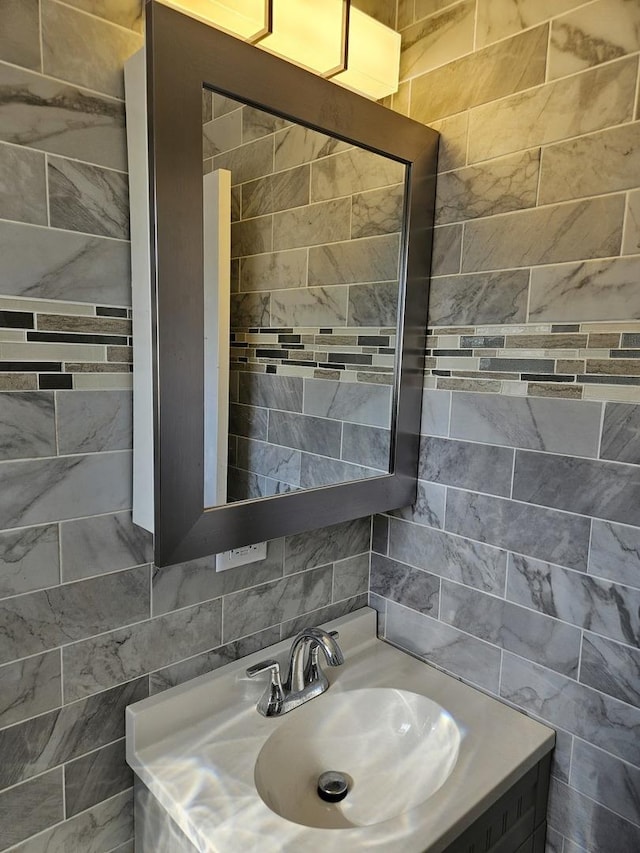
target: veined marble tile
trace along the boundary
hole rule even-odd
[[[580,674],[580,681],[614,697],[640,708],[640,650],[608,640],[595,634],[584,633]]]
[[[629,463],[640,464],[640,406],[636,405],[620,403],[606,403],[605,408],[600,457],[606,459]]]
[[[635,466],[563,456],[534,453],[517,450],[514,472],[513,497],[519,500],[605,519],[640,526],[640,469]]]
[[[479,0],[478,4],[476,42],[478,46],[483,46],[533,26],[582,4],[585,0]]]
[[[393,511],[391,514],[398,518],[435,528],[441,529],[443,525],[446,494],[446,487],[437,484],[418,481],[417,496],[413,505]]]
[[[58,441],[60,454],[81,453],[129,449],[132,445],[132,404],[131,393],[127,391],[75,391],[59,391],[56,396]]]
[[[433,327],[472,323],[507,323],[520,322],[526,319],[527,303],[529,287],[529,270],[512,270],[473,275],[447,276],[432,279],[430,289],[429,325]]]
[[[463,583],[469,586],[503,596],[506,577],[506,553],[496,548],[455,536],[430,528],[404,522],[397,519],[389,519],[389,556],[403,562],[426,570],[436,575]]]
[[[309,246],[346,240],[350,239],[351,203],[348,197],[304,206],[276,213],[273,218],[273,240],[275,249],[287,249],[299,246]]]
[[[121,451],[108,454],[95,454],[43,460],[10,462],[0,463],[0,527],[9,528],[117,511],[129,508],[131,504],[131,452]],[[96,483],[100,483],[100,489],[96,491]]]
[[[304,413],[306,414],[388,429],[390,425],[391,409],[391,388],[387,386],[359,383],[355,384],[313,379],[305,381]]]
[[[532,210],[522,211],[466,223],[462,268],[466,272],[556,263],[616,255],[620,252],[624,209],[624,196],[617,195]]]
[[[154,618],[64,647],[63,652],[64,689],[66,701],[71,701],[97,692],[103,689],[210,649],[221,643],[221,620],[222,604],[220,598]]]
[[[593,519],[592,534],[588,573],[640,588],[640,533],[636,528],[619,525]]]
[[[299,451],[271,444],[267,442],[243,438],[238,438],[236,466],[251,472],[259,474],[294,485],[300,485],[300,473],[301,457]]]
[[[447,391],[440,391],[433,389],[426,389],[423,391],[422,402],[421,424],[420,431],[422,435],[446,436],[449,434],[449,416],[451,405],[451,392]]]
[[[47,225],[46,181],[44,155],[40,153],[3,144],[0,148],[0,218],[42,225]]]
[[[349,144],[300,125],[292,125],[276,133],[275,138],[275,169],[279,171],[313,161],[347,149]]]
[[[414,0],[415,14],[412,19],[418,20],[433,14],[459,1],[457,0]],[[400,0],[399,6],[403,6],[403,0]],[[399,30],[401,27],[401,23],[399,20],[398,25]]]
[[[556,322],[600,320],[615,320],[621,317],[628,319],[640,318],[640,295],[635,285],[640,263],[637,259],[615,258],[605,261],[594,261],[543,268],[532,271],[531,296],[529,315],[533,320],[551,320]]]
[[[242,216],[247,218],[266,214],[306,205],[310,203],[309,190],[309,165],[305,165],[273,174],[266,174],[256,180],[242,185]],[[267,137],[264,142],[270,141],[273,145],[272,137]]]
[[[437,183],[436,212],[436,223],[441,224],[487,216],[533,207],[536,203],[540,157],[540,151],[536,149],[439,175]]]
[[[144,10],[142,0],[64,0],[68,5],[73,6],[137,32],[142,32],[144,23]]]
[[[212,104],[213,116],[217,118],[232,111],[242,108],[244,104],[227,96],[212,90]]]
[[[231,223],[231,258],[236,258],[249,255],[255,255],[265,252],[271,252],[273,248],[272,239],[273,217],[269,215]]]
[[[62,701],[60,652],[58,650],[21,660],[0,667],[0,726],[6,726],[47,711],[60,705]]]
[[[309,285],[326,285],[350,283],[397,281],[399,260],[399,235],[395,234],[367,238],[313,247],[309,251]],[[310,325],[310,321],[304,321],[297,325]]]
[[[271,325],[289,327],[309,325],[313,323],[319,326],[344,326],[347,321],[347,308],[349,295],[347,286],[339,286],[319,287],[312,287],[273,291],[271,295]]]
[[[571,74],[640,50],[640,9],[635,2],[627,0],[600,0],[557,18],[552,22],[548,69],[548,77],[552,79]]]
[[[230,319],[231,328],[254,327],[267,327],[271,325],[270,310],[270,293],[243,293],[241,294],[231,294]]]
[[[73,850],[84,850],[88,851],[111,850],[123,843],[133,835],[133,800],[130,792],[124,792],[72,818],[61,823],[18,846],[12,853],[68,853]]]
[[[253,291],[268,291],[286,288],[306,288],[307,272],[307,251],[299,248],[288,251],[278,251],[244,257],[240,259],[240,290],[244,292]]]
[[[276,133],[278,131],[290,126],[290,122],[284,119],[260,109],[255,108],[248,105],[244,105],[241,111],[242,127],[242,141],[245,142]]]
[[[331,565],[297,574],[244,591],[225,596],[223,600],[224,616],[224,643],[238,638],[317,609],[331,603],[332,581],[333,572]]]
[[[107,573],[151,562],[153,558],[152,537],[148,532],[132,523],[130,511],[90,518],[83,518],[63,523],[61,527],[61,546],[62,574],[64,581],[75,580],[99,574]]]
[[[265,440],[267,435],[268,417],[268,410],[252,406],[231,403],[229,409],[229,434],[237,436],[242,436],[254,439]]]
[[[390,460],[390,434],[388,430],[345,422],[343,426],[342,458],[346,461],[385,472],[389,472]]]
[[[280,641],[280,627],[276,626],[232,642],[228,644],[168,666],[151,673],[150,678],[151,693],[154,694],[216,669],[229,663]]]
[[[0,59],[18,65],[36,70],[40,70],[39,5],[38,0],[6,0],[0,10]]]
[[[0,598],[41,588],[54,586],[59,582],[60,576],[58,534],[58,529],[55,524],[38,527],[24,528],[18,531],[0,533]]]
[[[636,824],[640,824],[640,769],[632,766],[600,750],[581,740],[577,739],[574,745],[572,758],[571,785],[581,793],[606,806]],[[640,828],[637,837],[640,839]]]
[[[61,767],[56,769],[35,779],[0,793],[0,823],[4,829],[2,843],[9,846],[18,843],[64,819],[63,771]],[[23,849],[25,852],[31,849],[29,840]]]
[[[455,225],[438,227],[433,230],[432,267],[432,276],[452,275],[460,272],[462,244],[462,233],[463,227],[460,223]],[[431,288],[435,284],[432,279]]]
[[[430,123],[431,128],[440,133],[440,139],[438,155],[438,172],[444,172],[463,167],[466,163],[466,157],[469,113],[467,111]]]
[[[501,652],[498,648],[473,637],[426,615],[416,612],[392,602],[387,602],[385,635],[388,640],[406,650],[468,682],[475,684],[493,693],[497,693],[499,681]]]
[[[640,603],[640,591],[569,570],[543,562],[512,554],[509,561],[507,596],[510,600],[567,622],[617,640],[634,645],[640,645],[640,617],[638,610]]]
[[[551,778],[548,818],[551,824],[562,828],[565,838],[564,853],[585,853],[592,850],[602,853],[633,853],[640,846],[640,828],[561,782]]]
[[[586,569],[590,524],[587,518],[567,514],[553,510],[499,498],[459,491],[449,488],[447,495],[445,526],[447,531],[534,557],[581,570]]]
[[[637,765],[640,764],[640,743],[637,734],[640,723],[640,711],[615,699],[605,696],[558,673],[505,652],[503,659],[500,696],[527,712],[534,714],[552,725],[557,725],[569,732]]]
[[[129,238],[128,180],[126,174],[51,156],[48,160],[48,175],[50,222],[53,227],[125,239]]]
[[[134,775],[125,758],[125,740],[123,739],[65,764],[65,808],[67,817],[71,817],[123,791],[133,787]]]
[[[130,623],[137,622],[147,617],[150,611],[150,573],[147,566],[62,585],[41,591],[6,599],[0,602],[0,621],[2,625],[2,637],[0,641],[0,660],[4,662],[35,654],[68,642],[80,639]]]
[[[124,117],[124,105],[118,101],[97,95],[72,86],[0,63],[0,139],[50,152],[77,158],[123,170],[127,168]]]
[[[541,398],[508,399],[501,395],[483,395],[460,393],[452,397],[451,437],[493,444],[559,453],[572,453],[582,456],[597,457],[600,428],[601,405],[597,403],[586,403],[574,401],[548,400]]]
[[[633,118],[633,113],[638,61],[635,56],[585,73],[533,88],[508,98],[481,106],[471,112],[469,122],[469,163],[577,136],[628,121]],[[497,126],[501,132],[494,132]]]
[[[539,203],[544,204],[567,200],[635,187],[640,183],[640,124],[632,123],[616,128],[602,131],[548,147],[543,149],[539,196]],[[640,7],[638,13],[640,21]]]
[[[66,7],[52,0],[41,0],[43,59],[43,69],[46,74],[64,79],[119,98],[124,98],[123,62],[142,46],[142,36]]]
[[[414,568],[383,556],[372,554],[370,588],[373,593],[399,603],[416,611],[436,617],[438,612],[440,589],[440,578],[420,569]]]
[[[5,460],[56,455],[55,430],[55,419],[52,392],[9,392],[0,394],[0,459]]]
[[[376,515],[373,517],[371,539],[371,550],[381,554],[386,555],[388,550],[388,542],[389,518],[384,515]]]
[[[239,374],[239,402],[256,406],[280,410],[302,412],[303,390],[303,381],[297,377],[283,377],[275,375],[251,373],[244,372]]]
[[[475,6],[474,0],[466,0],[445,9],[439,13],[417,23],[402,31],[402,48],[400,66],[400,79],[405,80],[450,62],[472,51],[474,44]]]
[[[310,625],[316,625],[324,623],[356,611],[367,606],[368,595],[364,593],[359,595],[323,606],[295,617],[282,623],[280,633],[282,639],[289,639],[295,637],[303,629]]]
[[[402,164],[381,155],[358,148],[352,148],[346,151],[313,162],[311,166],[311,193],[310,200],[314,202],[332,199],[371,189],[404,183],[406,167]]]
[[[436,437],[422,437],[420,449],[419,476],[422,480],[508,497],[510,493],[513,462],[513,449]]]
[[[514,653],[535,661],[566,675],[577,676],[580,650],[581,632],[576,628],[501,599],[446,580],[442,584],[440,608],[440,619],[445,622]]]
[[[399,288],[397,280],[389,282],[376,282],[364,284],[353,284],[349,285],[348,304],[348,324],[357,327],[365,327],[369,325],[396,327],[398,317],[398,294]],[[378,363],[385,356],[374,356],[374,364]],[[390,355],[391,367],[395,362],[395,357]]]
[[[640,253],[640,191],[634,191],[627,194],[627,204],[625,218],[625,232],[623,242],[622,254],[636,254]]]
[[[270,414],[268,436],[268,441],[275,444],[337,459],[340,455],[342,426],[339,420],[332,420],[325,417],[314,417],[307,414],[299,414],[272,410]]]
[[[548,24],[515,36],[508,40],[483,49],[413,79],[411,93],[411,117],[428,124],[436,120],[461,112],[474,106],[492,101],[544,82],[548,34]]]
[[[273,169],[273,138],[267,137],[240,146],[215,156],[213,162],[213,169],[229,169],[232,174],[231,180],[233,185],[241,184],[270,174]],[[244,216],[254,216],[266,211],[257,211],[250,214],[243,209]]]
[[[302,453],[300,483],[302,488],[311,488],[379,476],[381,471],[353,464],[337,459],[329,459],[322,456],[316,456],[311,453]]]
[[[285,544],[285,573],[290,574],[331,563],[342,558],[350,557],[369,550],[370,534],[370,519],[367,517],[337,524],[302,534],[297,534],[286,537]]]
[[[402,230],[404,203],[404,184],[398,184],[397,186],[363,192],[352,196],[351,211],[351,237],[355,239],[365,237],[397,233]]]
[[[370,556],[367,552],[358,555],[337,561],[334,565],[334,573],[333,596],[334,601],[339,601],[367,593],[369,582],[369,572]]]
[[[129,305],[131,300],[130,273],[130,248],[126,242],[9,222],[0,222],[0,274],[3,284],[3,293],[7,296],[33,297],[37,299],[60,299],[97,304]]]
[[[242,143],[242,110],[235,110],[203,124],[203,158],[208,158],[239,147]],[[244,142],[252,141],[248,139]]]

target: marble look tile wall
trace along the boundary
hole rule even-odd
[[[403,37],[403,81],[390,106],[438,129],[442,133],[430,316],[431,332],[425,378],[419,490],[415,506],[375,518],[369,600],[380,612],[380,632],[386,639],[554,727],[558,733],[551,789],[547,853],[632,853],[640,848],[640,500],[640,401],[637,374],[639,245],[638,216],[638,3],[613,0],[414,0],[399,0],[397,23]]]
[[[122,89],[122,61],[141,44],[142,6],[141,0],[11,0],[0,4],[0,849],[32,853],[133,853],[132,776],[124,760],[124,708],[128,704],[287,637],[307,623],[317,623],[365,605],[367,598],[371,520],[366,519],[269,543],[266,560],[222,575],[215,572],[214,557],[164,569],[153,566],[150,536],[131,524],[131,334],[127,180]],[[244,413],[248,446],[259,445],[260,419]],[[358,457],[356,435],[343,465],[373,465],[373,460]],[[281,157],[292,169],[299,143],[282,145]],[[260,157],[260,134],[256,132],[256,158]]]

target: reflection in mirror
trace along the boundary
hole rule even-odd
[[[238,501],[376,476],[390,472],[390,442],[394,385],[400,253],[406,165],[204,89],[203,94],[203,148],[205,200],[210,196],[206,186],[230,171],[230,317],[225,332],[220,313],[226,310],[220,293],[213,299],[215,319],[207,311],[206,327],[217,326],[230,342],[228,378],[207,369],[209,394],[218,395],[217,404],[204,407],[212,416],[206,424],[208,448],[217,447],[217,468],[218,486],[207,485],[208,506],[223,502],[225,472],[227,501]],[[221,239],[205,214],[205,262],[213,243]],[[213,436],[212,429],[226,430],[229,434]]]

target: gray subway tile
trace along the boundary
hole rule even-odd
[[[8,296],[31,297],[103,304],[128,305],[131,301],[130,278],[130,251],[127,243],[99,237],[8,222],[0,222],[0,273],[3,283],[3,293]]]
[[[144,20],[144,9],[141,0],[118,0],[114,2],[110,0],[68,0],[67,5],[73,6],[137,32],[142,32]]]
[[[26,528],[20,530],[0,533],[0,598],[41,588],[54,586],[60,580],[60,568],[58,534],[57,524]]]
[[[149,568],[142,567],[60,586],[3,600],[0,604],[0,622],[3,626],[0,641],[0,660],[4,662],[38,653],[65,643],[147,618],[150,606],[150,589]]]
[[[383,428],[389,428],[391,403],[391,388],[387,386],[361,383],[346,383],[330,380],[312,380],[305,381],[305,391],[304,410],[305,414]]]
[[[571,787],[640,826],[640,768],[634,767],[602,751],[577,738],[573,748],[571,767]],[[640,829],[637,836],[640,840]]]
[[[242,189],[242,212],[244,218],[248,218],[284,210],[309,204],[309,166],[302,166],[273,174],[269,174],[254,181],[244,183]],[[273,145],[273,139],[258,141],[265,144]],[[256,145],[260,143],[250,143]]]
[[[124,104],[41,75],[6,65],[0,65],[0,139],[37,149],[80,159],[123,170],[127,168],[124,117]]]
[[[615,521],[640,525],[640,469],[629,465],[563,456],[517,451],[514,473],[513,494],[514,499]]]
[[[211,120],[203,124],[203,158],[207,159],[214,156],[239,147],[242,143],[242,111],[238,109]]]
[[[267,409],[254,406],[232,403],[229,405],[229,431],[230,435],[241,436],[254,439],[265,440],[267,435],[268,415]]]
[[[448,489],[445,526],[448,531],[537,558],[582,570],[586,568],[590,524],[588,519],[514,501]]]
[[[475,22],[475,3],[471,0],[446,7],[439,13],[418,22],[402,31],[402,45],[400,67],[400,78],[405,80],[457,59],[473,50]]]
[[[92,89],[120,98],[124,98],[124,85],[122,69],[125,60],[142,46],[142,36],[134,33],[48,0],[41,0],[43,60],[43,71],[51,76],[69,80]]]
[[[640,251],[640,193],[636,190],[627,194],[626,221],[622,253],[623,255],[636,254]]]
[[[373,593],[422,613],[436,617],[438,613],[440,590],[440,578],[427,572],[377,554],[372,554],[370,588]]]
[[[47,226],[46,179],[45,175],[44,154],[7,145],[0,145],[0,217],[6,219]],[[0,52],[2,47],[0,42]]]
[[[446,391],[430,389],[423,389],[420,433],[423,435],[442,436],[446,437],[449,433],[449,416],[452,399],[452,395],[450,391]]]
[[[516,7],[513,0],[479,0],[478,7],[477,32],[477,40],[480,45],[491,43],[530,27],[539,24],[545,20],[581,4],[582,0],[518,0]]]
[[[237,293],[231,293],[230,318],[231,328],[235,330],[244,327],[264,327],[270,325],[270,293],[262,293],[250,292],[241,294]]]
[[[215,555],[188,562],[162,568],[154,567],[152,579],[153,601],[153,615],[158,615],[212,599],[246,588],[279,578],[283,573],[283,562],[284,540],[278,539],[267,542],[267,556],[264,560],[224,572],[216,572],[215,565],[216,560]]]
[[[584,633],[580,673],[581,682],[630,704],[640,707],[640,650],[623,645],[593,634]]]
[[[568,203],[542,209],[522,211],[470,222],[466,224],[462,266],[464,272],[528,266],[611,256],[620,253],[624,207],[624,196],[618,195]],[[532,234],[537,235],[535,240],[530,239]]]
[[[513,450],[506,448],[434,437],[423,437],[421,441],[419,469],[419,477],[424,480],[508,497],[510,493],[513,462]]]
[[[231,222],[231,257],[236,258],[258,254],[272,251],[273,247],[272,235],[273,219],[271,215]]]
[[[0,779],[3,787],[22,781],[124,736],[125,724],[124,710],[127,705],[146,697],[148,693],[147,679],[143,678],[126,684],[79,702],[74,702],[40,716],[32,718],[0,731],[0,748],[2,756]]]
[[[240,291],[247,292],[277,290],[285,288],[306,288],[307,268],[307,253],[303,248],[293,250],[269,252],[241,258],[240,263]]]
[[[636,528],[618,525],[593,519],[588,571],[592,574],[637,587],[640,587],[640,532]]]
[[[54,401],[52,392],[8,392],[0,394],[0,412],[2,413],[0,425],[0,459],[5,460],[56,455]]]
[[[399,272],[399,235],[392,234],[358,239],[322,246],[311,247],[309,251],[309,286],[390,281],[397,281]]]
[[[273,231],[274,249],[286,249],[302,246],[309,246],[346,240],[350,238],[351,203],[348,198],[306,205],[277,213],[273,217]]]
[[[386,554],[388,549],[389,518],[384,515],[375,515],[372,520],[371,543],[371,550],[381,554]]]
[[[237,459],[236,463],[239,468],[293,485],[300,485],[301,457],[299,451],[283,447],[266,442],[243,438],[239,438],[237,446]]]
[[[432,128],[441,134],[438,152],[438,172],[440,173],[457,169],[465,166],[468,134],[468,112],[464,112],[430,123]]]
[[[449,275],[433,279],[430,286],[429,326],[444,326],[473,324],[516,323],[525,321],[526,317],[529,286],[529,270],[517,270],[469,275]]]
[[[39,0],[6,0],[0,10],[0,59],[13,64],[39,70],[41,61],[39,25]]]
[[[0,824],[3,828],[2,849],[18,843],[64,819],[64,801],[62,768],[58,768],[35,779],[0,793]]]
[[[445,580],[442,585],[440,608],[440,619],[445,622],[514,653],[543,664],[552,669],[570,676],[577,676],[581,635],[578,629],[506,601]]]
[[[64,580],[68,581],[127,568],[151,562],[153,558],[152,538],[149,533],[132,522],[130,512],[122,512],[90,518],[83,518],[66,522],[61,525],[61,543],[62,575]]]
[[[65,807],[67,818],[71,817],[123,791],[133,787],[134,775],[125,758],[125,741],[122,739],[65,764]]]
[[[379,476],[381,472],[377,470],[353,464],[337,459],[329,459],[322,456],[316,456],[310,453],[302,453],[300,483],[302,488],[311,488]]]
[[[514,601],[560,619],[564,621],[624,642],[640,645],[640,591],[569,570],[543,562],[512,554],[509,563],[509,576],[506,596]]]
[[[319,625],[356,611],[367,606],[368,595],[364,593],[359,595],[321,607],[315,610],[300,615],[282,623],[280,633],[282,639],[288,639],[296,636],[302,630],[312,625]]]
[[[333,286],[329,287],[312,287],[274,291],[271,295],[271,323],[275,326],[342,326],[346,324],[349,288],[345,286]]]
[[[623,258],[615,258],[605,261],[588,261],[581,263],[546,267],[532,271],[529,317],[532,321],[574,322],[587,321],[616,320],[623,316],[627,319],[640,319],[640,295],[634,283],[637,272],[637,259]]]
[[[352,148],[333,156],[314,161],[311,167],[311,202],[322,201],[348,195],[367,190],[401,183],[404,179],[405,165],[376,153],[359,148]]]
[[[0,726],[10,725],[28,717],[45,712],[61,704],[62,698],[61,685],[60,654],[58,650],[11,663],[0,667]]]
[[[603,695],[565,676],[504,651],[500,696],[527,712],[535,714],[552,725],[557,725],[567,731],[637,765],[640,763],[640,741],[637,736],[640,725],[640,710]]]
[[[314,531],[288,536],[285,541],[285,573],[290,574],[302,571],[307,569],[332,563],[338,560],[357,555],[370,549],[370,518],[366,517],[318,529]]]
[[[271,411],[269,419],[268,442],[320,455],[339,458],[341,439],[341,425],[339,421],[299,414]]]
[[[403,183],[396,186],[353,194],[350,208],[351,212],[351,238],[358,238],[397,233],[402,231],[405,189]]]
[[[462,223],[453,225],[436,227],[433,231],[433,239],[431,269],[432,276],[442,276],[460,273],[462,245]]]
[[[127,391],[75,391],[59,391],[56,396],[58,441],[60,454],[82,453],[130,449],[132,445],[132,394]]]
[[[232,174],[232,183],[236,185],[255,180],[271,173],[273,166],[273,139],[268,137],[253,141],[217,155],[213,159],[213,169],[229,169]],[[247,218],[270,212],[266,204],[262,210],[257,204],[251,209],[245,209],[243,198],[243,216]]]
[[[75,161],[54,157],[48,159],[48,176],[50,223],[53,227],[123,239],[129,239],[128,181],[125,174]]]
[[[605,408],[600,456],[601,458],[615,461],[640,464],[640,406],[631,404],[617,403],[606,403]]]
[[[384,429],[345,422],[343,426],[342,458],[347,461],[379,470],[385,472],[389,472],[390,460],[390,432]]]
[[[369,586],[369,576],[370,554],[363,553],[358,555],[338,560],[334,564],[333,598],[335,602],[367,593]]]
[[[347,325],[352,326],[370,326],[395,327],[398,320],[398,304],[399,294],[397,281],[360,284],[351,284],[348,289],[348,314]]]
[[[410,506],[394,510],[391,514],[398,518],[439,529],[443,528],[446,493],[446,487],[437,484],[418,481],[416,498],[414,503]]]
[[[385,634],[386,639],[429,662],[465,680],[480,686],[493,693],[497,693],[500,673],[500,650],[493,646],[423,614],[410,610],[392,602],[387,602],[387,608]]]
[[[498,595],[503,595],[506,578],[506,555],[504,551],[440,531],[394,519],[389,520],[389,556],[437,575]]]
[[[350,146],[346,143],[301,125],[292,125],[277,133],[275,137],[275,170],[282,170],[297,166],[336,153]]]
[[[453,394],[451,416],[451,437],[519,448],[573,454],[593,457],[597,456],[601,416],[601,404],[581,401],[537,398],[520,398],[491,394],[461,393]]]
[[[29,461],[5,462],[0,465],[0,527],[8,528],[123,510],[131,505],[131,453],[121,451],[108,454],[91,454],[55,459]],[[96,491],[95,484],[99,482],[101,487]]]
[[[306,612],[314,611],[331,603],[332,581],[333,571],[331,565],[297,574],[241,592],[231,594],[224,598],[224,643],[254,632],[294,618]]]
[[[252,107],[248,105],[244,105],[241,110],[242,122],[242,137],[245,142],[265,136],[273,134],[289,125],[287,120],[262,110]]]
[[[239,374],[239,403],[271,409],[302,412],[303,388],[303,380],[297,377],[291,377],[245,372]]]
[[[63,649],[64,691],[66,700],[78,699],[190,656],[213,648],[221,643],[221,600],[216,600],[190,607],[67,646]]]

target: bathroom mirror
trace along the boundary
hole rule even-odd
[[[146,64],[151,202],[155,560],[158,565],[171,564],[409,504],[415,497],[437,142],[437,133],[364,98],[154,1],[147,4]]]

